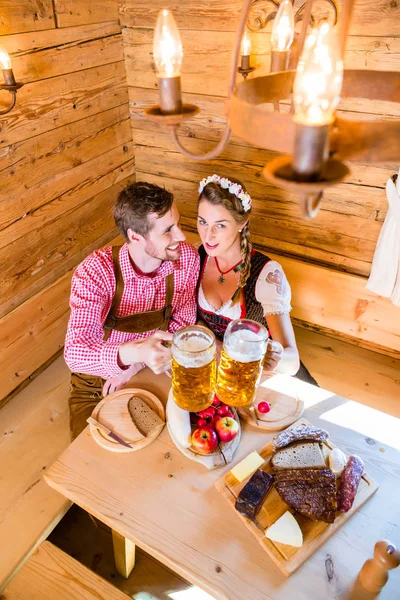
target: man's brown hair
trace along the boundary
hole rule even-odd
[[[171,208],[173,201],[173,194],[162,188],[156,185],[144,182],[139,182],[129,185],[121,191],[117,199],[114,209],[114,219],[116,224],[124,238],[128,241],[127,230],[131,229],[135,232],[145,237],[151,229],[148,217],[151,213],[156,214],[158,218],[164,216]]]

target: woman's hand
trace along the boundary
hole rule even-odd
[[[268,372],[273,372],[279,364],[282,359],[284,349],[281,343],[273,340],[269,340],[268,345],[263,364],[263,368]]]

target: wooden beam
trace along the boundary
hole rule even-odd
[[[135,544],[112,529],[112,537],[115,563],[116,569],[119,574],[126,579],[129,577],[135,565],[135,551],[136,547]]]
[[[55,23],[52,2],[52,0],[2,0],[1,5],[0,18],[1,34],[8,34],[19,33],[29,31],[36,31],[43,30],[55,27]]]
[[[217,3],[213,0],[202,0],[200,11],[198,0],[186,0],[182,2],[178,0],[169,0],[168,7],[173,13],[179,28],[199,31],[212,29],[217,40],[220,33],[227,31],[234,32],[237,28],[240,14],[243,4],[242,0],[221,0]],[[399,9],[397,2],[389,3],[385,0],[378,0],[374,3],[367,0],[358,0],[355,4],[350,31],[351,35],[365,35],[366,31],[372,36],[398,36],[398,25]],[[165,2],[161,0],[155,0],[150,4],[145,4],[139,0],[120,0],[120,12],[122,25],[129,27],[145,27],[154,28],[158,12],[165,7]],[[266,0],[262,2],[258,1],[251,13],[255,16],[259,14],[265,17],[275,10],[272,4]],[[330,13],[328,3],[316,3],[317,15],[324,16]],[[296,10],[303,4],[303,0],[295,0],[294,6]],[[341,14],[342,0],[338,0],[339,14]]]
[[[117,22],[88,25],[63,29],[52,29],[38,33],[28,33],[16,35],[2,36],[1,42],[11,56],[13,69],[18,82],[25,83],[41,80],[61,75],[116,62],[123,60],[122,38],[120,34],[120,28]]]
[[[128,102],[128,95],[125,76],[125,66],[123,61],[106,65],[81,71],[78,77],[73,73],[36,82],[25,85],[18,93],[17,105],[11,113],[0,118],[0,148],[26,139],[93,115]]]
[[[98,23],[113,20],[118,20],[118,0],[91,0],[54,0],[58,27],[67,27],[91,23]]]

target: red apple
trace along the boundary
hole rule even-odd
[[[259,412],[265,414],[269,412],[271,408],[270,404],[268,402],[264,402],[264,401],[258,404],[257,408]]]
[[[217,412],[215,407],[211,406],[206,409],[205,408],[204,414],[206,418],[208,418],[212,419],[216,413]]]
[[[209,454],[213,452],[216,448],[218,444],[218,437],[215,431],[210,426],[201,427],[196,429],[192,435],[192,444],[195,449],[200,453],[205,454]]]
[[[235,438],[239,431],[239,425],[236,420],[231,417],[223,416],[216,422],[215,426],[219,439],[224,442],[229,442]]]
[[[202,418],[200,418],[199,420],[198,418],[197,425],[198,427],[202,427],[206,425],[207,424],[207,420],[206,420]]]
[[[226,416],[229,411],[229,406],[222,404],[217,410],[218,415],[222,416]]]
[[[234,418],[234,416],[233,412],[229,411],[225,416],[229,417]]]
[[[213,421],[212,422],[214,426],[215,426],[218,420],[222,418],[220,415],[216,414],[213,418]]]
[[[212,406],[217,407],[221,404],[221,402],[217,396],[215,394],[214,399],[212,403]]]

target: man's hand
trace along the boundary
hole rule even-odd
[[[119,390],[135,376],[139,372],[146,366],[143,362],[133,364],[120,375],[107,379],[104,384],[102,393],[104,398],[107,395]]]
[[[266,354],[264,359],[263,366],[264,370],[268,372],[273,372],[280,362],[282,358],[283,354],[283,347],[278,341],[269,340]]]
[[[171,357],[170,344],[165,344],[165,342],[171,342],[173,336],[170,332],[158,331],[152,335],[142,340],[136,340],[122,344],[119,348],[118,357],[120,361],[123,365],[131,365],[137,362],[142,361],[157,374],[164,372],[170,365]]]

